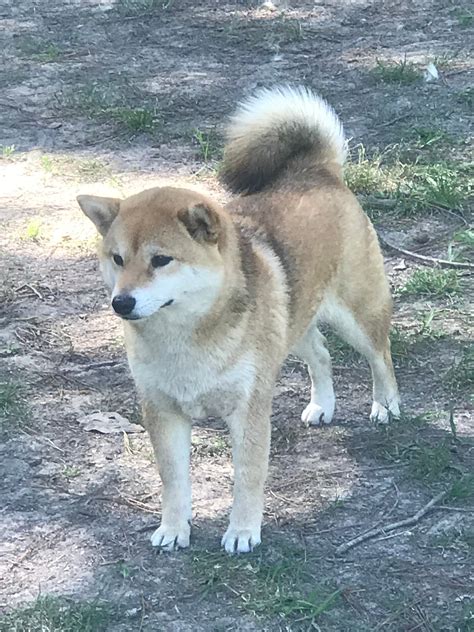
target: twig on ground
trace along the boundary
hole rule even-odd
[[[401,248],[389,242],[379,233],[378,234],[379,240],[382,245],[408,258],[426,264],[437,265],[443,268],[454,268],[470,270],[474,270],[474,265],[466,262],[455,262],[423,255]]]
[[[305,483],[313,480],[319,476],[323,476],[327,477],[336,476],[343,474],[347,474],[362,475],[366,473],[381,470],[385,470],[400,469],[405,467],[405,465],[401,463],[399,464],[393,464],[369,467],[361,468],[357,470],[351,468],[338,470],[324,471],[325,470],[314,471],[303,477],[296,477],[274,488],[276,491],[280,492],[285,489],[290,488],[294,485],[300,486]],[[365,445],[363,449],[367,449]]]
[[[43,437],[43,439],[47,442],[54,448],[60,452],[65,454],[65,450],[56,445],[52,440],[47,437]]]
[[[125,366],[120,360],[111,360],[94,363],[86,364],[82,364],[75,366],[64,368],[63,367],[62,371],[71,372],[83,372],[95,370],[108,367],[118,368],[124,368]]]
[[[443,491],[438,494],[430,500],[427,504],[411,517],[373,529],[339,546],[335,551],[336,555],[341,555],[363,542],[367,540],[372,539],[377,536],[401,527],[410,526],[417,524],[423,516],[424,517],[430,510],[438,508],[434,506],[441,501],[446,496],[447,492]]]
[[[404,612],[415,607],[425,599],[425,595],[421,595],[423,596],[419,597],[414,601],[410,603],[405,603],[388,617],[385,619],[374,628],[374,632],[378,632],[378,630],[385,629],[388,624],[392,623],[397,620],[400,615]]]
[[[157,509],[138,500],[133,498],[129,498],[124,496],[116,495],[118,496],[94,496],[86,500],[85,505],[87,506],[90,502],[97,501],[106,501],[118,504],[126,505],[132,507],[136,509],[137,508],[146,512],[154,514],[158,514],[160,513]],[[149,494],[143,498],[145,499],[152,498],[152,494]]]
[[[376,127],[377,129],[382,128],[388,127],[411,116],[411,113],[405,113],[383,123],[378,124]],[[372,134],[376,133],[375,130]]]
[[[361,196],[362,201],[364,206],[368,205],[369,206],[379,208],[395,208],[398,202],[396,199],[386,198],[380,198],[373,196],[367,195],[369,196]]]
[[[462,215],[451,210],[441,206],[432,206],[433,209],[441,213],[447,214],[452,216],[458,220],[465,226],[469,226],[469,223]]]
[[[278,500],[288,503],[298,503],[299,501],[299,499],[292,499],[282,496],[280,496],[275,493],[271,490],[269,490],[270,495],[271,495]]]
[[[474,513],[474,509],[468,508],[451,506],[447,505],[438,505],[434,508],[436,509],[445,510],[449,510],[454,512],[469,513]]]
[[[19,292],[21,290],[25,288],[29,289],[32,292],[39,298],[43,301],[43,295],[33,286],[30,284],[26,283],[14,289],[15,292]]]

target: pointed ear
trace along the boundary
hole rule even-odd
[[[220,221],[217,213],[209,207],[203,204],[197,204],[185,209],[178,211],[178,217],[185,226],[191,236],[197,241],[213,244],[217,243],[220,231]]]
[[[77,197],[79,205],[84,213],[94,224],[101,235],[105,236],[119,211],[120,205],[120,199],[85,195],[81,195]]]

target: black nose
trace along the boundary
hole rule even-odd
[[[123,316],[128,315],[132,312],[136,304],[136,299],[130,295],[124,294],[115,296],[112,302],[112,307],[116,313]]]

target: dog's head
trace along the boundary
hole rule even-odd
[[[196,192],[177,188],[166,187],[151,189],[123,200],[85,195],[78,197],[78,203],[85,214],[92,221],[103,238],[99,253],[103,276],[111,294],[112,306],[116,314],[127,320],[139,320],[150,316],[165,308],[173,311],[177,317],[205,314],[212,306],[222,286],[224,278],[224,264],[221,252],[225,241],[224,212],[215,204]]]

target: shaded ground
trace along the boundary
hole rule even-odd
[[[52,630],[112,630],[473,630],[473,491],[474,431],[469,400],[473,378],[469,296],[473,279],[465,269],[440,272],[387,249],[385,261],[397,296],[393,348],[407,419],[386,430],[369,425],[370,381],[367,366],[331,336],[338,404],[335,424],[325,429],[304,429],[298,419],[310,392],[304,366],[290,359],[281,373],[274,406],[271,469],[261,550],[246,558],[227,558],[218,549],[231,499],[231,464],[225,427],[214,419],[195,428],[193,450],[194,533],[191,550],[174,555],[157,555],[147,538],[160,519],[159,485],[146,435],[99,435],[83,431],[77,420],[94,411],[116,411],[133,421],[140,417],[124,358],[119,325],[110,314],[94,256],[94,232],[73,201],[78,193],[126,195],[153,184],[173,182],[211,190],[218,199],[227,197],[216,182],[222,124],[237,100],[259,85],[298,80],[322,92],[341,115],[354,152],[347,175],[386,240],[410,251],[462,263],[472,259],[472,234],[469,230],[469,124],[472,120],[472,64],[467,45],[472,36],[472,10],[467,3],[296,2],[284,10],[268,10],[247,2],[62,1],[0,2],[2,57],[0,112],[2,219],[1,237],[0,371],[2,543],[0,604],[5,613],[47,594],[107,609],[89,625],[75,615]],[[440,491],[447,491],[439,507],[411,526],[384,533],[337,557],[336,547],[375,526],[412,516]],[[441,79],[426,84],[422,71],[433,60]],[[5,614],[0,630],[17,629]],[[17,623],[31,615],[16,612]]]

